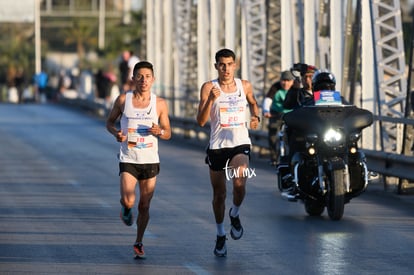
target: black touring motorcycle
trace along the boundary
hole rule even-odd
[[[358,150],[358,143],[363,129],[371,125],[373,121],[372,113],[367,110],[348,105],[313,106],[305,106],[285,114],[283,118],[284,122],[283,129],[280,134],[280,161],[277,168],[278,180],[278,186],[282,196],[290,201],[295,201],[299,200],[303,202],[308,216],[319,216],[324,212],[325,206],[331,220],[340,220],[344,212],[344,205],[352,199],[365,191],[368,183],[368,171],[364,154]],[[285,136],[290,146],[286,146]],[[286,150],[292,150],[289,154]]]

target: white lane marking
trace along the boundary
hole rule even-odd
[[[78,188],[79,188],[80,184],[78,181],[71,179],[67,181],[70,182],[68,183],[75,187]]]
[[[144,238],[149,238],[153,239],[158,237],[157,236],[149,231],[150,230],[146,230],[144,234]],[[135,222],[131,227],[132,228],[136,231],[137,230],[137,226]]]
[[[185,267],[196,274],[197,275],[209,275],[210,273],[198,265],[193,263],[185,263],[183,266]]]
[[[103,200],[99,200],[99,205],[104,208],[109,208],[113,206],[111,205],[107,202]]]

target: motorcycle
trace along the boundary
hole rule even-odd
[[[277,168],[278,186],[282,196],[290,201],[303,201],[308,216],[321,216],[326,206],[328,215],[331,220],[340,220],[343,216],[345,203],[349,203],[351,199],[358,196],[366,190],[368,183],[368,172],[365,155],[358,148],[358,142],[361,138],[362,130],[373,123],[373,114],[367,110],[348,105],[341,105],[313,106],[305,106],[285,114],[283,118],[284,124],[279,137],[280,160]],[[286,136],[290,146],[286,146]]]

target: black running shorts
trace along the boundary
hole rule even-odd
[[[134,176],[137,180],[141,180],[148,179],[154,177],[159,174],[160,169],[160,165],[159,163],[147,164],[142,164],[124,163],[120,162],[119,165],[119,175],[123,172],[127,172]]]
[[[235,148],[211,149],[207,149],[207,155],[205,159],[206,164],[208,164],[211,170],[216,171],[223,171],[225,167],[227,162],[230,162],[233,157],[238,154],[242,154],[246,155],[250,158],[251,146],[247,144],[246,145],[242,145],[234,147]]]

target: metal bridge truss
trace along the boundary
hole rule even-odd
[[[267,41],[265,45],[265,69],[264,90],[264,94],[270,89],[271,85],[279,79],[281,71],[281,30],[281,10],[280,1],[275,1],[267,0],[266,16],[267,20],[267,30],[266,39]]]
[[[348,0],[346,4],[335,0],[296,0],[291,2],[284,0],[197,0],[173,0],[169,1],[155,0],[146,0],[145,4],[153,9],[146,9],[147,14],[146,59],[156,61],[156,70],[171,69],[161,73],[162,79],[166,80],[165,75],[173,75],[169,83],[165,83],[172,91],[171,95],[175,98],[185,98],[192,103],[180,103],[174,106],[174,115],[192,117],[196,112],[193,101],[197,100],[202,78],[210,79],[215,77],[212,65],[214,61],[214,52],[221,47],[233,47],[241,61],[241,77],[249,79],[253,85],[259,104],[268,88],[279,76],[284,56],[293,54],[282,49],[284,38],[281,29],[305,35],[298,40],[294,36],[290,36],[292,48],[296,48],[302,40],[310,46],[305,56],[300,55],[294,62],[303,62],[311,56],[309,49],[313,49],[312,41],[320,41],[314,52],[320,52],[322,45],[329,50],[328,63],[340,78],[343,71],[342,57],[348,55],[343,47],[345,54],[336,46],[345,44],[345,37],[338,36],[339,30],[344,29],[347,21],[337,10],[347,6],[351,8],[360,5],[350,5],[349,1],[361,3],[361,37],[353,37],[361,40],[361,58],[353,63],[354,67],[345,69],[346,74],[348,70],[361,71],[361,106],[370,110],[380,118],[387,117],[400,118],[404,117],[407,96],[404,53],[400,7],[399,0]],[[381,150],[391,152],[402,152],[403,126],[380,119],[365,136],[372,140],[363,143],[368,149]],[[322,12],[335,13],[329,17],[330,22],[316,22],[315,27],[324,23],[337,33],[329,33],[328,40],[321,40],[320,33],[316,32],[312,35],[313,23]],[[316,11],[312,10],[317,3],[321,6],[330,5],[330,9]],[[297,20],[283,20],[283,14],[290,14],[291,18],[298,16]],[[174,32],[169,40],[168,31]],[[155,45],[162,42],[162,47]],[[356,14],[360,11],[347,14]],[[297,12],[303,8],[303,12]]]
[[[256,93],[256,98],[258,102],[262,102],[263,98],[265,75],[267,40],[266,32],[267,28],[266,15],[266,0],[243,0],[242,4],[244,23],[241,27],[246,29],[245,36],[242,35],[243,43],[247,46],[242,48],[244,55],[248,58],[244,62],[244,66],[241,70],[246,73],[247,78],[251,81],[253,88]]]
[[[378,88],[377,93],[378,115],[388,117],[404,117],[407,93],[407,79],[405,73],[405,63],[401,15],[400,4],[399,0],[385,0],[379,1],[371,1],[371,17],[374,34],[374,42],[375,63],[374,69],[376,69]],[[387,122],[381,122],[380,125],[381,148],[375,148],[389,152],[402,152],[403,125]]]
[[[175,110],[179,113],[184,109],[183,116],[192,116],[195,114],[194,101],[198,100],[197,67],[197,54],[196,50],[197,32],[197,26],[196,22],[197,18],[197,12],[192,0],[175,0],[175,9],[173,13],[175,21],[174,24],[174,28],[176,31],[174,41],[176,46],[175,51],[176,60],[175,61],[178,74],[176,77],[176,84],[175,88],[178,93],[177,98],[186,98],[186,101],[182,100],[176,102]]]

